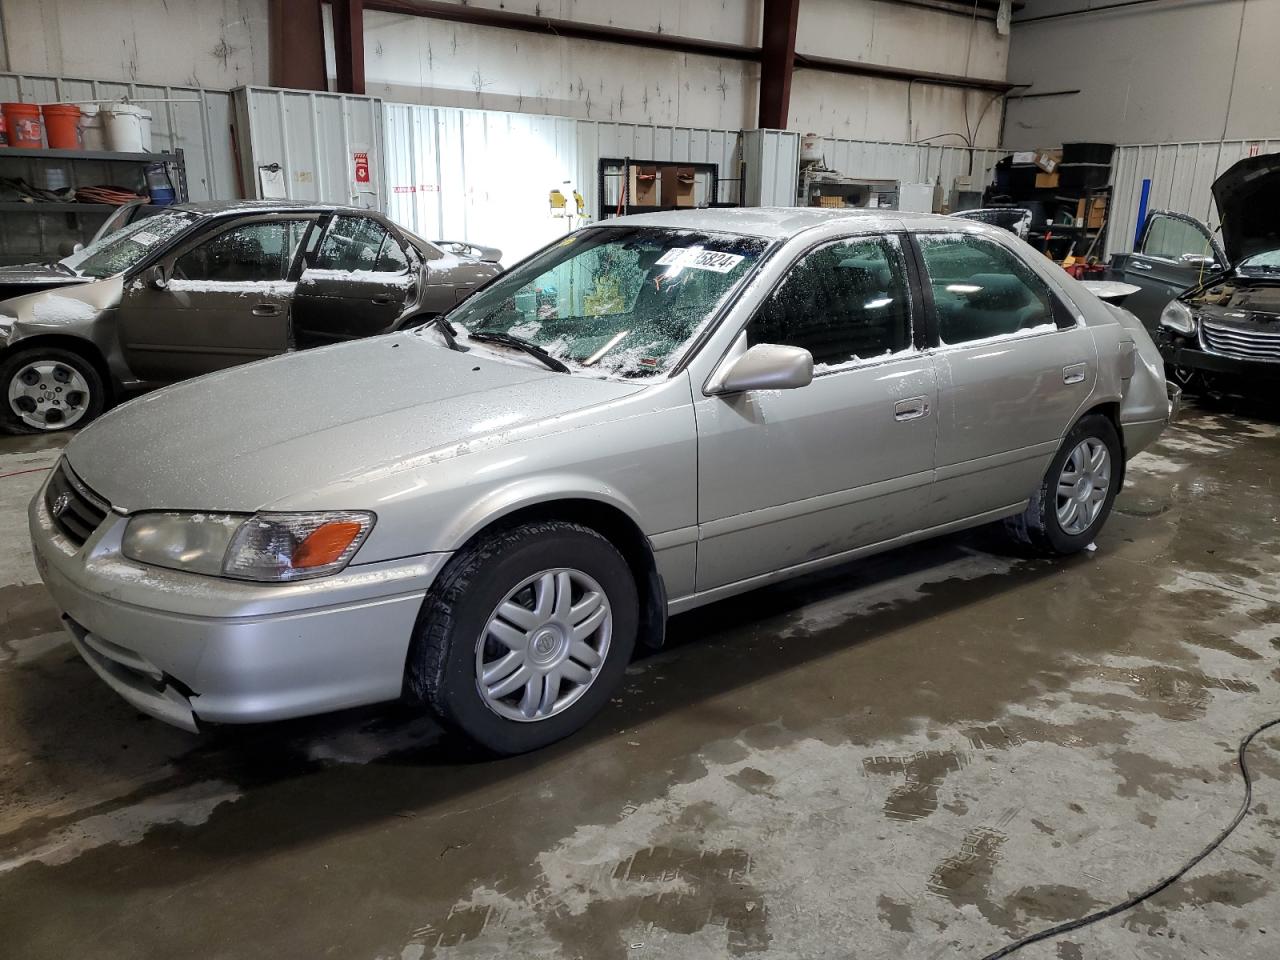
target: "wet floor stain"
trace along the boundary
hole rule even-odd
[[[61,621],[50,601],[48,593],[42,583],[0,586],[0,659],[5,659],[5,654],[16,655],[12,646],[14,642],[48,634],[62,635]]]
[[[762,793],[767,791],[770,786],[777,782],[775,778],[764,772],[751,767],[745,767],[735,773],[730,775],[725,779],[751,793]]]
[[[1229,637],[1217,634],[1196,630],[1184,636],[1184,641],[1196,646],[1226,653],[1243,660],[1261,660],[1263,655],[1243,644]]]
[[[1212,691],[1227,691],[1240,694],[1258,693],[1258,687],[1253,682],[1234,678],[1212,677],[1194,670],[1150,664],[1132,668],[1108,667],[1099,668],[1094,674],[1100,679],[1128,686],[1136,696],[1126,697],[1110,694],[1076,694],[1076,700],[1108,709],[1149,712],[1168,720],[1190,721],[1204,716]]]
[[[956,907],[986,905],[989,895],[989,885],[1002,847],[1009,838],[1003,831],[987,827],[976,827],[967,832],[958,852],[946,858],[935,867],[927,883],[928,892],[951,901]]]
[[[863,763],[864,774],[902,777],[903,782],[892,789],[884,803],[884,815],[890,819],[904,821],[920,820],[934,813],[938,807],[938,791],[948,774],[962,769],[967,761],[963,755],[953,750],[928,750],[904,756],[890,757],[881,756],[864,758]]]

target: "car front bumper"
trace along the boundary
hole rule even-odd
[[[1180,372],[1193,371],[1204,375],[1223,377],[1242,389],[1274,388],[1280,379],[1280,364],[1270,361],[1244,359],[1211,352],[1202,349],[1194,340],[1178,338],[1166,334],[1159,337],[1157,344],[1167,369],[1175,376]]]
[[[42,487],[29,507],[29,525],[37,567],[59,610],[77,650],[99,677],[140,711],[194,732],[200,722],[238,723],[276,720],[394,699],[401,691],[408,648],[423,596],[449,555],[437,553],[389,562],[354,566],[334,576],[288,584],[256,584],[197,575],[137,564],[120,555],[120,540],[128,518],[111,513],[81,547],[59,532],[49,515]]]

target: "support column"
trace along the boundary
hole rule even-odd
[[[332,0],[332,11],[335,53],[336,87],[338,92],[365,94],[364,25],[363,18],[365,0]]]
[[[762,48],[758,127],[773,129],[787,129],[791,84],[794,66],[799,0],[764,0],[762,23]]]
[[[268,8],[269,56],[270,85],[280,87],[322,91],[327,90],[327,81],[321,0],[270,0]]]

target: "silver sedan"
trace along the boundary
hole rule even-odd
[[[637,644],[662,644],[667,616],[769,583],[946,532],[1002,520],[1012,536],[1042,553],[1073,554],[1097,538],[1123,480],[1125,461],[1155,440],[1175,412],[1158,353],[1133,315],[1107,304],[1008,232],[976,222],[915,214],[745,209],[653,214],[612,220],[568,235],[490,284],[445,317],[417,330],[271,359],[171,387],[121,406],[78,435],[29,510],[38,565],[80,653],[101,678],[137,708],[178,725],[265,721],[406,697],[497,753],[541,747],[579,728],[610,699]]]

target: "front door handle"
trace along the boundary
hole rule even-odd
[[[278,316],[281,312],[281,307],[279,304],[261,303],[254,306],[251,311],[253,315],[263,317]]]
[[[1081,383],[1085,381],[1087,377],[1087,364],[1082,362],[1063,367],[1063,382],[1067,385],[1073,385]]]
[[[1149,271],[1153,269],[1152,265],[1141,261],[1130,261],[1128,265],[1135,269],[1145,271]]]
[[[372,301],[375,305],[385,305],[392,302],[392,298],[389,296],[375,296]]]
[[[915,397],[896,402],[894,406],[894,418],[898,421],[908,421],[922,418],[928,415],[929,411],[928,397]]]

